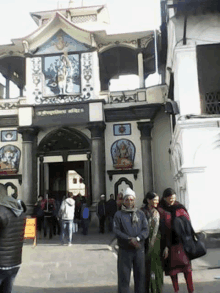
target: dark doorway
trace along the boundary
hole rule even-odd
[[[88,189],[88,178],[85,168],[86,161],[76,161],[72,162],[52,163],[49,164],[49,194],[56,198],[60,200],[66,195],[68,191],[67,188],[67,177],[68,171],[73,170],[75,171],[81,176],[84,183],[87,187]]]

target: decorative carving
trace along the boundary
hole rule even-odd
[[[109,102],[110,103],[123,103],[136,102],[138,97],[137,94],[137,93],[127,95],[124,93],[123,92],[121,96],[117,95],[116,96],[110,95]]]
[[[38,102],[36,103],[43,104],[61,104],[66,103],[79,102],[84,101],[84,97],[83,99],[82,95],[59,95],[55,96],[47,97],[42,97],[36,101]]]
[[[125,139],[121,139],[114,142],[111,147],[111,154],[113,162],[113,167],[117,169],[129,169],[133,168],[135,153],[135,147],[133,143],[129,140]]]
[[[105,47],[111,45],[120,45],[124,43],[125,44],[130,44],[134,46],[138,45],[137,44],[137,40],[130,40],[128,41],[125,40],[121,41],[117,41],[113,42],[103,43],[98,44],[98,48],[101,49],[103,47]]]
[[[35,98],[35,101],[38,102],[42,97],[42,86],[41,77],[42,79],[41,73],[42,69],[41,62],[41,58],[39,57],[35,58],[32,58],[32,77],[33,83],[35,87],[33,94]]]
[[[78,152],[88,150],[90,149],[90,144],[88,139],[81,133],[75,130],[66,128],[61,128],[49,134],[41,141],[41,142],[38,148],[38,152],[42,154],[43,153],[44,154],[52,152],[60,152],[63,156],[66,160],[69,153],[67,150],[72,151],[76,151]]]
[[[6,102],[4,103],[0,103],[0,109],[5,110],[13,109],[17,109],[17,108],[19,104],[19,102]]]
[[[21,152],[19,148],[15,146],[11,145],[6,145],[0,149],[0,174],[15,174],[18,172],[19,168],[20,158]]]
[[[140,47],[142,48],[146,48],[151,40],[153,39],[153,34],[148,36],[144,38],[141,38],[140,41]]]
[[[92,73],[92,53],[82,54],[82,96],[84,100],[87,100],[91,98],[93,92],[93,88],[92,81],[93,83],[92,76],[93,78]]]

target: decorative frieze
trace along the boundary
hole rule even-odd
[[[82,89],[82,100],[87,100],[93,98],[94,93],[93,76],[93,64],[92,53],[84,53],[86,54],[82,54],[81,65],[81,71],[82,77],[81,75]]]
[[[127,94],[123,93],[120,95],[110,95],[109,100],[110,105],[112,103],[122,103],[137,102],[138,98],[137,93],[131,94]]]

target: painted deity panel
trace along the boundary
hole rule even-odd
[[[45,78],[44,96],[57,95],[79,93],[80,91],[80,77],[79,54],[72,54],[68,55],[66,54],[56,56],[49,56],[44,58],[43,71]]]
[[[111,147],[111,152],[113,163],[113,167],[117,169],[132,169],[134,164],[135,152],[135,147],[133,143],[129,140],[125,139],[121,139],[114,142]]]
[[[11,145],[6,145],[0,149],[0,174],[15,174],[17,173],[19,169],[20,157],[21,153],[20,149],[15,146]]]

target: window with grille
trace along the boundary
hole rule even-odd
[[[202,113],[207,114],[220,114],[220,55],[220,44],[209,44],[207,45],[198,45],[196,49],[197,57],[197,66],[198,72],[199,86],[201,106]]]
[[[92,14],[88,15],[74,16],[73,15],[71,19],[73,23],[79,23],[92,22],[90,21],[94,22],[97,21],[97,15],[95,14]]]

